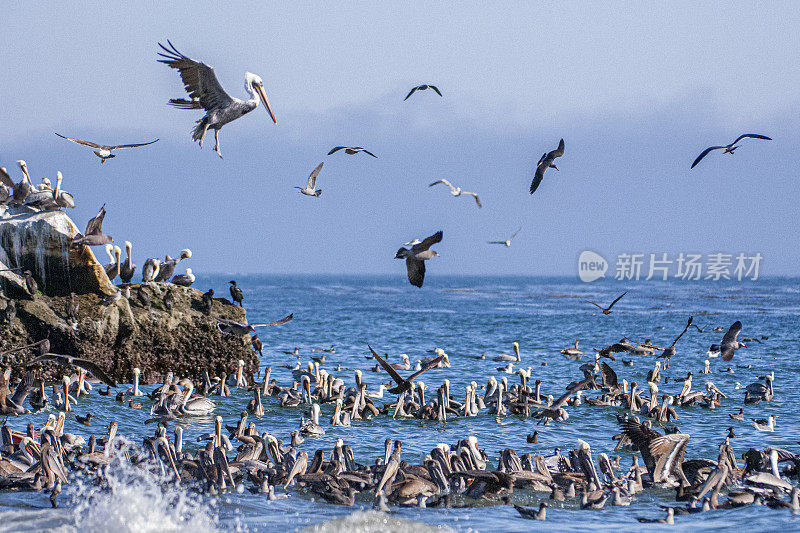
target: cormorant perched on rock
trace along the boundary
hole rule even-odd
[[[24,277],[26,290],[30,297],[34,300],[37,290],[38,292],[38,285],[36,281],[33,277],[31,271],[25,269],[24,273]]]
[[[171,316],[175,301],[174,296],[171,290],[167,290],[165,295],[163,299],[164,305],[166,309]]]
[[[242,303],[243,299],[243,294],[241,289],[237,286],[237,282],[234,280],[232,280],[228,282],[231,284],[230,291],[231,296],[234,304],[238,303],[239,305],[243,307]]]
[[[214,290],[212,288],[202,295],[201,304],[201,311],[207,315],[211,313],[213,305]]]
[[[66,308],[66,312],[67,316],[71,322],[77,322],[77,318],[79,307],[76,297],[75,293],[71,292]]]

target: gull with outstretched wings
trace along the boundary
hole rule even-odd
[[[254,332],[256,327],[279,326],[287,323],[293,319],[293,314],[291,314],[277,321],[268,323],[260,323],[242,324],[229,319],[225,319],[213,316],[214,319],[218,321],[218,326],[221,332],[225,334],[236,335],[245,335]]]
[[[65,366],[70,366],[80,368],[87,371],[87,372],[108,385],[115,387],[117,386],[114,380],[96,364],[86,359],[78,358],[73,356],[51,353],[46,353],[31,360],[26,366],[30,366],[38,363],[53,362]]]
[[[305,195],[317,197],[321,196],[322,190],[315,190],[316,182],[318,176],[322,168],[324,163],[321,162],[311,173],[308,178],[307,186],[305,188],[299,187],[293,187],[299,189],[298,192]]]
[[[559,170],[554,161],[557,158],[563,156],[564,152],[564,140],[561,138],[558,148],[548,153],[543,154],[538,163],[534,178],[532,181],[529,192],[531,195],[535,192],[543,180],[545,170],[549,168],[553,168],[557,171]]]
[[[450,188],[452,196],[457,197],[463,194],[471,196],[475,199],[478,208],[483,207],[478,196],[476,193],[462,190],[462,188],[453,186],[447,179],[441,179],[430,184],[429,187],[436,185],[441,183],[446,185]]]
[[[507,240],[503,241],[488,241],[489,244],[501,244],[507,246],[505,247],[509,247],[511,246],[511,242],[516,235],[521,231],[521,227],[510,237]]]
[[[95,149],[93,153],[100,158],[101,165],[108,159],[116,157],[116,155],[112,153],[115,150],[139,147],[150,145],[160,140],[158,139],[144,143],[139,143],[116,145],[103,145],[90,141],[73,138],[62,135],[56,132],[56,135],[77,144],[87,146]]]
[[[696,159],[691,166],[692,169],[710,152],[717,149],[724,149],[724,153],[733,154],[738,147],[737,143],[746,138],[766,140],[773,140],[769,137],[759,134],[748,133],[740,136],[733,142],[727,145],[721,146],[712,146],[704,150]]]

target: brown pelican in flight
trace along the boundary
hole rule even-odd
[[[586,301],[586,302],[596,306],[597,307],[602,310],[602,314],[607,315],[611,313],[611,310],[616,303],[627,293],[627,291],[623,293],[612,302],[608,307],[609,308],[604,308],[598,304],[592,301]]]
[[[85,140],[82,140],[65,136],[54,132],[57,136],[75,143],[93,148],[95,148],[94,152],[100,159],[101,164],[105,162],[105,160],[116,157],[115,154],[111,153],[112,151],[120,149],[140,147],[152,144],[158,141],[160,139],[144,143],[116,145],[104,145]]]
[[[305,195],[317,197],[321,196],[322,190],[315,190],[316,180],[322,168],[324,163],[320,163],[312,172],[309,176],[306,188],[298,187],[294,188],[299,189],[298,192]]]
[[[404,99],[404,101],[408,99],[411,96],[417,91],[421,91],[431,89],[436,92],[441,98],[442,94],[436,86],[427,84],[423,84],[412,88],[411,90]]]
[[[375,158],[378,158],[374,154],[362,147],[352,147],[338,146],[331,149],[328,153],[328,155],[331,155],[337,152],[337,151],[344,150],[346,154],[351,155],[358,154],[356,153],[362,152],[367,154]]]
[[[489,244],[501,244],[507,246],[505,247],[510,247],[512,239],[521,231],[521,228],[514,233],[511,237],[504,241],[488,241]]]
[[[169,104],[181,109],[204,109],[207,113],[196,123],[192,137],[193,141],[199,141],[201,148],[206,132],[210,127],[215,133],[215,151],[221,157],[218,133],[224,125],[243,116],[256,108],[260,99],[274,123],[277,123],[264,90],[262,78],[249,72],[245,73],[245,88],[252,98],[248,100],[241,100],[230,96],[221,86],[212,67],[188,58],[178,51],[168,39],[169,49],[159,42],[159,46],[167,53],[158,53],[163,58],[158,61],[178,70],[186,90],[191,99],[170,99]]]
[[[444,232],[440,231],[427,238],[420,243],[416,244],[409,249],[401,247],[397,252],[395,258],[406,259],[407,270],[409,282],[416,287],[422,287],[424,281],[425,271],[425,261],[434,257],[439,257],[438,253],[429,249],[432,245],[441,242]]]
[[[451,194],[456,197],[457,197],[463,194],[473,196],[479,208],[483,207],[477,194],[473,192],[464,191],[459,187],[454,187],[447,179],[441,179],[437,181],[430,184],[429,187],[431,187],[437,184],[442,183],[448,186],[451,190]]]
[[[738,147],[737,145],[742,139],[749,138],[767,140],[772,140],[771,138],[763,135],[750,133],[751,134],[744,134],[738,137],[735,141],[728,145],[722,146],[712,146],[704,150],[696,159],[691,166],[693,169],[710,151],[717,149],[724,149],[724,153],[733,154]]]
[[[537,189],[541,183],[546,169],[553,168],[558,171],[559,170],[554,162],[556,158],[563,156],[564,152],[564,140],[561,139],[557,149],[544,154],[543,154],[538,163],[534,178],[530,187],[530,194],[533,194]]]

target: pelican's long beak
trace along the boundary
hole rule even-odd
[[[263,85],[259,84],[254,84],[254,88],[255,88],[262,102],[274,123],[277,124],[277,121],[272,110],[267,97],[264,91]]]

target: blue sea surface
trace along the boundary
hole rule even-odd
[[[385,373],[372,373],[376,361],[367,359],[367,344],[396,361],[406,352],[414,363],[438,346],[448,352],[452,368],[432,370],[422,377],[432,395],[444,379],[450,379],[450,393],[461,401],[471,380],[485,386],[491,375],[517,384],[519,375],[499,372],[492,356],[512,352],[512,342],[519,341],[523,368],[530,368],[532,379],[541,378],[543,393],[559,397],[568,383],[582,376],[579,366],[593,359],[593,350],[627,337],[668,347],[692,315],[703,333],[692,327],[680,341],[659,393],[677,394],[688,371],[694,374],[694,390],[711,381],[729,397],[715,410],[677,407],[681,432],[691,435],[685,458],[716,459],[729,426],[734,426],[737,438],[731,442],[738,457],[750,447],[778,446],[800,453],[800,411],[797,407],[800,328],[800,278],[765,278],[755,281],[600,281],[585,284],[574,278],[487,277],[427,277],[422,290],[409,286],[403,273],[393,276],[238,276],[250,322],[269,322],[294,312],[294,320],[285,326],[260,329],[264,347],[261,369],[269,365],[277,382],[290,386],[297,357],[282,353],[298,347],[304,368],[314,349],[336,345],[323,367],[351,386],[355,369],[361,369],[370,391],[389,381]],[[229,493],[214,497],[200,495],[188,487],[163,487],[146,478],[112,484],[103,490],[79,475],[65,486],[59,509],[51,510],[46,494],[0,492],[0,531],[43,529],[105,531],[297,530],[312,526],[320,530],[386,531],[419,530],[423,525],[465,531],[530,531],[605,531],[657,528],[636,522],[636,517],[664,517],[658,505],[674,503],[674,490],[654,488],[641,493],[630,507],[610,507],[601,511],[581,511],[572,503],[550,502],[546,523],[522,520],[512,506],[486,500],[468,508],[426,509],[392,507],[390,516],[372,512],[373,494],[359,494],[354,508],[330,505],[301,492],[289,491],[290,498],[270,503],[263,495]],[[565,451],[578,447],[578,438],[590,443],[595,459],[602,451],[614,456],[617,408],[584,405],[569,408],[569,420],[544,426],[512,414],[498,419],[484,411],[472,418],[452,418],[445,423],[381,416],[346,427],[329,426],[332,405],[322,405],[321,422],[326,432],[321,439],[309,439],[301,446],[310,455],[320,447],[329,455],[339,437],[354,448],[356,461],[369,465],[383,455],[384,438],[403,441],[403,459],[416,464],[439,443],[454,443],[473,434],[496,466],[497,452],[504,448],[549,455],[556,446]],[[149,409],[133,410],[95,393],[79,401],[76,410],[67,414],[66,430],[86,436],[104,433],[103,426],[113,419],[119,422],[119,434],[139,443],[155,429],[142,423],[149,416]],[[730,531],[737,527],[755,531],[800,530],[800,518],[761,505],[676,518],[675,530]],[[274,398],[265,398],[265,416],[248,418],[260,429],[288,441],[290,431],[297,428],[308,406],[281,409]],[[737,319],[743,322],[741,337],[756,337],[729,362],[711,358],[711,374],[700,374],[710,344],[719,342],[725,330]],[[609,362],[620,378],[646,386],[646,376],[656,358],[618,353],[616,362]],[[775,401],[745,406],[741,388],[774,370]],[[244,389],[234,389],[230,398],[216,398],[217,413],[233,426],[252,395]],[[185,448],[195,451],[197,435],[213,430],[213,416],[183,419]],[[226,296],[228,276],[198,277],[194,287]],[[10,427],[22,430],[31,419],[40,428],[52,408],[33,415],[8,419]],[[513,502],[532,507],[550,495],[518,490],[512,495]],[[748,420],[779,414],[777,427],[773,433],[756,431]],[[577,338],[586,354],[578,361],[568,361],[559,354]],[[623,291],[629,291],[606,317],[585,300],[608,304]],[[75,423],[74,416],[90,412],[94,415],[92,428]],[[747,422],[735,422],[727,416],[743,406]],[[538,429],[539,444],[527,444],[526,435]],[[631,464],[632,452],[620,452],[624,470]],[[632,367],[622,365],[622,359],[635,361]],[[392,402],[388,395],[375,403]]]

